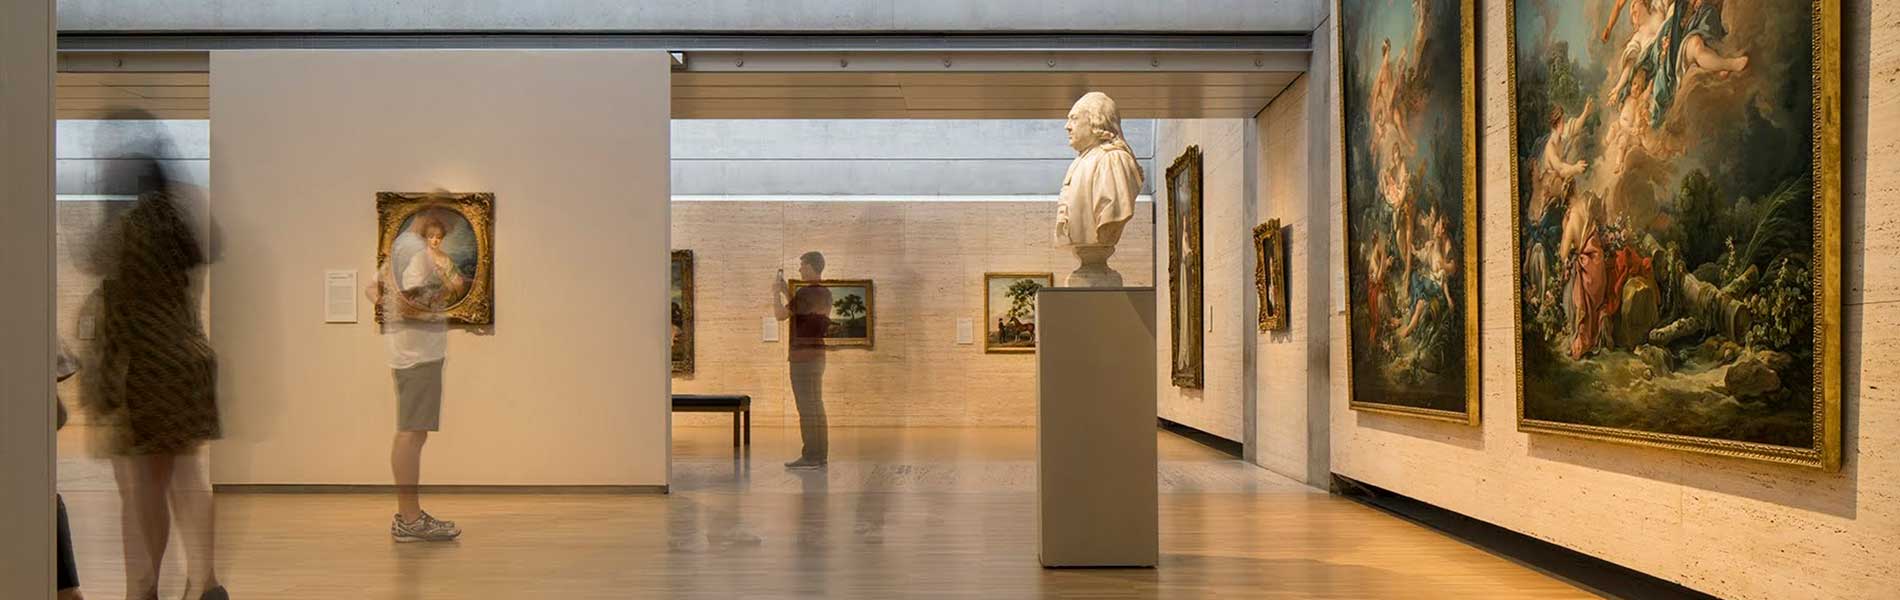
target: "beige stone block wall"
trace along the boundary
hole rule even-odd
[[[1303,301],[1313,291],[1323,292],[1329,279],[1326,273],[1315,273],[1308,262],[1314,227],[1329,227],[1330,217],[1310,211],[1307,110],[1311,77],[1302,77],[1290,86],[1252,122],[1260,143],[1257,222],[1279,218],[1286,246],[1287,326],[1275,332],[1250,331],[1257,343],[1253,364],[1256,409],[1257,441],[1253,460],[1267,469],[1300,480],[1308,479],[1309,449],[1307,392],[1309,365],[1310,303]],[[1241,293],[1257,294],[1253,272],[1247,271]]]
[[[1900,317],[1882,307],[1900,295],[1900,201],[1900,69],[1900,4],[1844,0],[1844,253],[1843,384],[1845,465],[1835,473],[1517,432],[1511,283],[1508,109],[1505,63],[1508,57],[1504,0],[1483,0],[1481,6],[1480,82],[1483,414],[1484,425],[1473,427],[1356,412],[1346,407],[1342,278],[1332,276],[1332,464],[1335,472],[1722,597],[1756,599],[1821,598],[1891,598],[1900,587],[1900,564],[1893,559],[1900,542],[1900,394]],[[1336,265],[1342,256],[1337,236],[1331,250]],[[1330,226],[1338,227],[1336,197]]]
[[[786,325],[778,323],[779,342],[764,342],[762,320],[772,315],[772,282],[777,268],[796,278],[799,255],[816,250],[827,256],[826,278],[874,280],[876,318],[874,348],[834,348],[828,357],[824,392],[829,421],[833,426],[1031,426],[1035,419],[1035,356],[1028,354],[986,354],[981,346],[984,272],[1052,272],[1058,285],[1075,266],[1073,256],[1052,244],[1053,201],[931,200],[904,201],[770,201],[721,200],[673,202],[673,247],[695,251],[697,372],[673,378],[675,393],[739,393],[753,396],[754,426],[797,425],[786,363]],[[1111,264],[1134,286],[1152,285],[1152,203],[1142,201]],[[727,414],[677,414],[677,425],[729,425]],[[957,344],[957,319],[970,318],[978,329],[973,345]]]
[[[1257,330],[1256,315],[1245,314],[1246,294],[1253,294],[1251,251],[1253,220],[1248,214],[1252,199],[1248,193],[1250,160],[1244,140],[1252,121],[1245,119],[1157,120],[1154,172],[1149,174],[1157,193],[1159,219],[1154,234],[1156,240],[1157,278],[1166,280],[1170,239],[1166,217],[1166,170],[1190,146],[1198,146],[1203,154],[1203,221],[1204,385],[1201,389],[1180,388],[1171,382],[1173,347],[1171,334],[1174,321],[1166,282],[1157,291],[1157,315],[1158,410],[1160,417],[1233,441],[1244,440],[1245,414],[1243,403],[1246,383],[1243,341]]]

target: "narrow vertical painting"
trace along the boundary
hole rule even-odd
[[[384,294],[392,294],[406,316],[473,325],[490,325],[494,320],[493,255],[493,193],[405,193],[381,192],[376,195],[379,223],[378,280]],[[386,322],[384,303],[377,303],[377,322]]]
[[[671,256],[669,301],[670,307],[671,355],[672,373],[680,375],[692,375],[695,370],[695,323],[694,254],[692,250],[673,250]]]
[[[1174,385],[1185,388],[1201,388],[1204,381],[1202,233],[1203,184],[1202,155],[1199,146],[1190,146],[1172,164],[1166,173],[1168,205],[1167,209],[1169,250],[1168,274],[1171,322],[1172,380]]]
[[[984,325],[986,329],[984,345],[986,353],[1033,353],[1036,348],[1036,295],[1041,289],[1053,286],[1053,275],[1049,273],[985,273],[984,278]]]
[[[1476,164],[1472,1],[1468,0],[1341,0],[1337,3],[1343,146],[1343,236],[1345,248],[1350,406],[1357,410],[1414,416],[1476,425],[1479,421]]]
[[[1280,221],[1276,218],[1256,226],[1254,233],[1254,244],[1256,264],[1255,279],[1258,296],[1259,330],[1265,332],[1282,330],[1288,326],[1285,251],[1285,242]]]
[[[1840,463],[1840,265],[1839,12],[1835,0],[1764,2],[1705,0],[1517,0],[1510,6],[1510,80],[1513,144],[1513,224],[1520,429],[1831,469]]]

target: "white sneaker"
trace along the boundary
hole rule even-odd
[[[424,510],[416,521],[405,523],[399,514],[395,515],[391,527],[391,536],[398,542],[426,542],[455,540],[462,532],[454,522],[438,520]]]

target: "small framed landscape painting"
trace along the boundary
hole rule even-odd
[[[985,299],[984,303],[985,351],[989,353],[1033,353],[1036,348],[1036,293],[1043,288],[1053,286],[1053,275],[1049,273],[985,273],[984,278]]]
[[[380,237],[378,256],[378,281],[382,291],[392,301],[377,303],[377,321],[381,323],[391,316],[383,313],[390,307],[397,307],[411,317],[475,325],[492,325],[494,300],[492,223],[494,194],[488,193],[405,193],[383,192],[377,194]]]
[[[818,346],[873,347],[876,320],[874,284],[872,280],[823,280],[817,281],[795,280],[788,283],[794,309],[791,345],[796,346]]]

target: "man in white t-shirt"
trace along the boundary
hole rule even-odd
[[[419,493],[421,453],[430,432],[439,430],[444,365],[447,341],[447,323],[443,316],[407,301],[413,294],[410,288],[427,279],[410,272],[423,263],[412,262],[399,277],[386,276],[379,279],[401,281],[403,286],[400,293],[385,294],[382,289],[395,281],[374,282],[365,290],[371,301],[380,305],[384,319],[382,331],[387,343],[398,399],[397,424],[391,455],[391,463],[399,510],[391,524],[391,535],[398,542],[449,541],[457,538],[462,531],[451,521],[438,520],[420,508]]]

